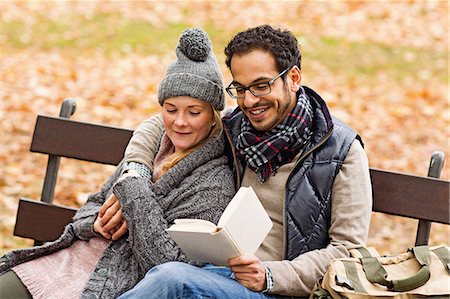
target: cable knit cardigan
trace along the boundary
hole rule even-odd
[[[59,239],[38,247],[16,250],[8,253],[0,258],[0,274],[5,273],[16,265],[69,247],[77,240],[85,240],[101,236],[93,231],[93,224],[104,201],[114,192],[121,204],[124,217],[128,225],[128,234],[117,241],[112,241],[96,266],[82,294],[82,298],[114,298],[132,288],[145,274],[153,266],[170,261],[190,262],[165,231],[177,218],[201,218],[217,223],[222,213],[234,194],[232,175],[227,165],[227,159],[223,154],[225,141],[221,138],[211,138],[197,150],[179,162],[163,176],[153,184],[141,177],[128,177],[116,183],[123,168],[121,164],[98,193],[90,195],[86,203],[76,214],[72,223],[67,226]]]

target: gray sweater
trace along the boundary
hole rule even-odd
[[[122,163],[98,193],[90,195],[86,203],[76,214],[72,223],[67,226],[59,239],[41,246],[28,249],[15,250],[0,257],[0,275],[6,272],[16,265],[69,247],[77,240],[85,240],[101,236],[93,231],[93,224],[104,201],[114,192],[121,204],[123,213],[128,225],[128,234],[117,241],[112,241],[102,256],[84,289],[82,298],[115,298],[135,285],[151,267],[170,261],[190,262],[165,231],[178,218],[200,218],[217,223],[222,213],[234,194],[234,187],[231,172],[227,166],[227,158],[223,155],[224,143],[222,138],[217,139],[213,138],[208,140],[202,147],[179,162],[157,181],[153,184],[141,177],[128,177],[116,183],[123,169]]]

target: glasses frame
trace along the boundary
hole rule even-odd
[[[289,67],[284,70],[270,80],[266,82],[259,82],[251,84],[247,86],[241,86],[237,87],[233,86],[234,81],[229,84],[226,89],[227,93],[233,98],[236,99],[240,99],[245,98],[245,94],[247,90],[251,92],[255,97],[259,97],[265,95],[267,95],[271,93],[271,86],[277,79],[281,77],[288,71],[293,67]],[[268,84],[269,90],[267,93],[256,93],[251,90],[251,87],[261,84]],[[243,89],[244,91],[243,96],[236,96],[232,93],[231,89],[238,89],[236,88]]]

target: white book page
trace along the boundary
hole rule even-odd
[[[242,255],[242,254],[228,235],[225,229],[220,229],[212,233],[181,231],[168,231],[172,238],[182,249],[188,257],[199,262],[205,262],[212,263],[216,265],[227,265],[228,259]]]
[[[177,219],[173,222],[175,222],[172,226],[167,229],[167,231],[179,231],[200,232],[212,233],[217,230],[217,226],[211,222],[201,219]]]

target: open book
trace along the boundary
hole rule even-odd
[[[251,255],[255,253],[269,232],[272,227],[272,222],[270,218],[262,205],[252,187],[241,187],[228,205],[221,217],[217,226],[209,221],[198,219],[177,219],[173,225],[166,230],[172,238],[188,257],[198,262],[205,262],[217,265],[227,265],[227,260],[231,258],[243,255]]]

